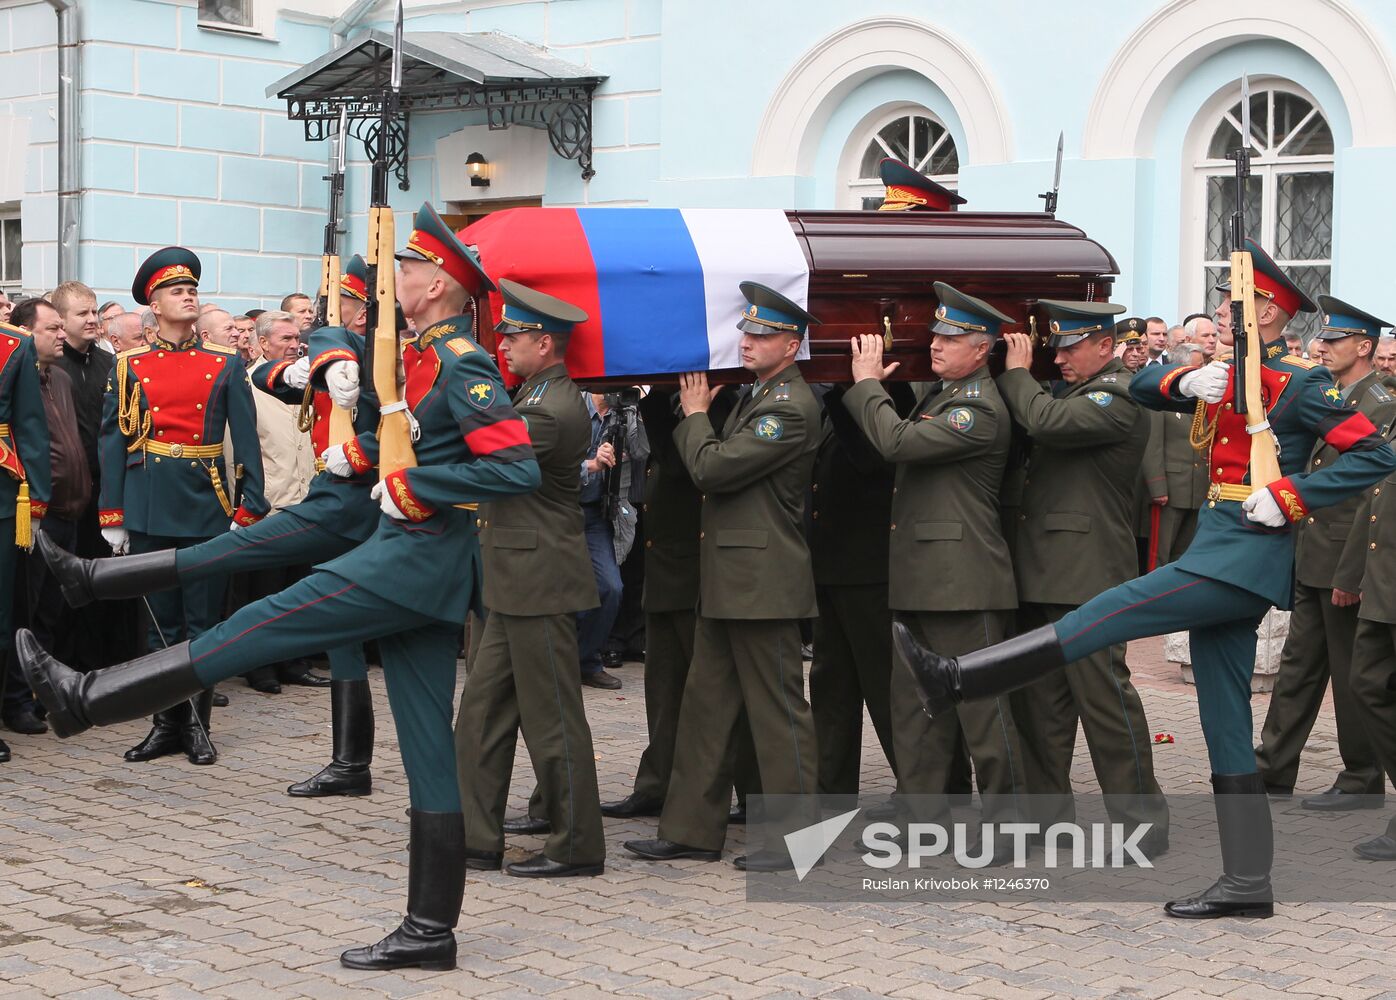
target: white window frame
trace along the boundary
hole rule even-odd
[[[250,0],[252,25],[246,26],[218,21],[211,21],[198,18],[197,26],[204,30],[270,38],[274,24],[274,18],[271,0]],[[196,0],[196,14],[198,10],[198,0]]]
[[[23,288],[23,236],[21,230],[20,259],[19,263],[20,271],[20,277],[11,281],[7,281],[0,277],[0,291],[4,291],[13,302]],[[0,209],[0,222],[13,221],[19,222],[21,218],[21,210],[17,207]],[[4,273],[3,267],[4,263],[3,256],[4,251],[3,242],[0,242],[0,276]]]
[[[840,160],[835,199],[835,208],[861,210],[864,198],[881,197],[886,189],[879,178],[859,178],[862,159],[869,145],[878,140],[880,131],[899,118],[922,117],[932,121],[944,130],[941,142],[956,143],[955,136],[941,117],[922,105],[908,102],[885,107],[865,117],[852,132]],[[958,188],[958,174],[930,175],[932,180],[953,191]],[[928,156],[939,148],[939,143],[923,155]]]
[[[1218,264],[1203,258],[1207,220],[1207,189],[1209,177],[1234,175],[1234,161],[1209,158],[1208,151],[1212,137],[1223,118],[1240,99],[1238,84],[1217,94],[1198,113],[1188,134],[1187,149],[1191,155],[1185,159],[1185,191],[1191,207],[1182,245],[1181,278],[1179,285],[1179,315],[1209,310],[1216,305],[1210,288],[1204,288],[1204,269]],[[1247,234],[1268,250],[1274,250],[1278,209],[1278,177],[1283,174],[1325,172],[1333,174],[1336,189],[1336,136],[1334,154],[1295,156],[1261,155],[1253,148],[1251,175],[1260,178],[1262,189],[1261,232]],[[1278,91],[1298,96],[1311,104],[1315,113],[1324,117],[1332,130],[1332,121],[1316,98],[1303,88],[1282,77],[1252,78],[1251,94]],[[1284,258],[1287,265],[1329,266],[1331,279],[1333,262],[1330,258],[1306,260]]]

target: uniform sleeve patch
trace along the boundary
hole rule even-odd
[[[467,388],[467,398],[470,404],[481,411],[488,408],[494,403],[496,396],[495,388],[492,382],[486,380],[470,384]]]
[[[1103,408],[1110,406],[1114,398],[1112,394],[1102,391],[1094,391],[1087,394],[1087,397],[1098,405]]]
[[[1340,404],[1342,399],[1340,390],[1335,386],[1331,386],[1324,391],[1324,395],[1335,404]]]
[[[975,420],[973,412],[969,408],[958,407],[948,412],[946,418],[948,424],[955,430],[962,433],[968,432],[973,427]]]
[[[783,424],[779,418],[772,416],[761,417],[755,427],[755,433],[758,438],[772,441],[779,440],[783,434]]]

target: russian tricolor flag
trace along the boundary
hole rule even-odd
[[[577,378],[702,371],[739,366],[737,323],[747,304],[737,285],[746,279],[768,285],[807,309],[809,272],[805,256],[783,210],[697,210],[634,208],[526,208],[495,212],[461,232],[462,241],[477,249],[486,272],[494,279],[509,278],[574,304],[591,317],[574,332],[567,356],[568,370]],[[498,322],[501,299],[490,295],[491,322]]]

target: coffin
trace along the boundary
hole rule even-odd
[[[883,334],[888,359],[900,361],[897,379],[930,380],[929,327],[937,304],[931,286],[937,279],[990,302],[1016,321],[1004,329],[1035,333],[1040,343],[1034,369],[1044,379],[1056,373],[1045,344],[1046,318],[1036,301],[1043,298],[1107,302],[1118,267],[1109,252],[1078,228],[1043,213],[790,211],[731,214],[731,273],[805,290],[809,310],[821,323],[810,327],[803,373],[812,383],[849,381],[849,337],[865,333]],[[497,212],[460,232],[493,278],[507,277],[577,303],[594,317],[576,330],[567,358],[574,379],[596,387],[672,381],[676,372],[707,366],[715,383],[750,380],[740,368],[696,362],[692,351],[668,356],[647,349],[651,341],[666,346],[691,291],[697,259],[668,246],[679,210],[535,208]],[[576,239],[578,217],[611,229],[624,226],[625,236],[598,249]],[[493,292],[476,303],[482,345],[495,351],[493,328],[503,303]],[[737,304],[731,307],[729,334],[725,315],[712,320],[711,302],[707,336],[715,343],[711,357],[723,357],[721,338],[736,338]],[[736,286],[735,276],[712,277],[728,261],[710,246],[706,250],[709,296]],[[724,216],[688,214],[692,229],[722,227]]]

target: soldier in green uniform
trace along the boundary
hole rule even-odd
[[[1210,757],[1222,855],[1223,876],[1201,894],[1166,905],[1167,915],[1191,919],[1272,915],[1273,836],[1264,784],[1256,768],[1249,701],[1258,623],[1271,606],[1288,607],[1293,587],[1293,526],[1315,510],[1357,493],[1396,469],[1396,456],[1367,417],[1331,399],[1332,381],[1327,369],[1286,353],[1282,333],[1291,316],[1314,308],[1305,295],[1253,241],[1245,241],[1254,262],[1255,307],[1262,354],[1261,383],[1266,419],[1277,439],[1281,478],[1263,487],[1249,484],[1250,442],[1245,418],[1234,411],[1235,372],[1231,364],[1147,366],[1131,381],[1130,393],[1145,406],[1199,414],[1207,427],[1212,484],[1195,539],[1178,561],[1104,592],[1054,622],[973,654],[947,658],[923,647],[906,629],[894,624],[894,641],[916,676],[925,709],[935,715],[964,700],[990,696],[1021,687],[1093,653],[1136,638],[1189,628],[1200,718]],[[1333,462],[1308,473],[1302,471],[1319,436],[1341,453]],[[1390,685],[1391,639],[1387,634],[1383,683]],[[1360,635],[1353,670],[1356,691],[1363,661]],[[1369,545],[1368,574],[1379,564]],[[1221,331],[1222,344],[1231,345],[1232,330]],[[1381,695],[1391,705],[1389,685]]]
[[[997,497],[1010,445],[1010,415],[989,374],[987,356],[1008,317],[984,302],[938,281],[933,287],[939,303],[932,323],[931,358],[933,371],[938,377],[906,419],[899,416],[881,382],[899,366],[882,366],[882,338],[867,334],[853,342],[852,385],[842,402],[878,453],[897,468],[890,515],[889,606],[924,643],[968,653],[1004,638],[1018,602],[1012,565],[1000,528]],[[962,730],[985,802],[986,820],[999,815],[1024,788],[1017,729],[1005,698],[961,705],[956,713],[932,720],[919,710],[911,673],[899,669],[892,678],[891,699],[899,795],[938,795],[945,791]],[[955,715],[959,725],[945,725]]]
[[[660,815],[667,793],[673,764],[676,731],[686,679],[692,658],[699,590],[699,535],[702,498],[673,444],[673,432],[678,423],[677,394],[657,386],[638,404],[650,446],[646,475],[643,525],[645,570],[642,601],[645,615],[645,702],[649,743],[639,762],[631,794],[619,801],[601,804],[602,815],[617,818]],[[722,392],[715,398],[708,414],[716,432],[731,409],[732,392]]]
[[[1048,392],[1029,373],[1033,347],[1029,334],[1007,333],[1007,367],[996,383],[1011,414],[1032,440],[1019,516],[1016,562],[1020,632],[1058,620],[1101,590],[1136,576],[1137,552],[1132,530],[1135,481],[1145,445],[1145,413],[1129,395],[1129,375],[1114,352],[1112,316],[1123,310],[1119,305],[1041,300],[1049,315],[1050,339],[1063,380]],[[1154,827],[1140,849],[1157,855],[1167,849],[1167,808],[1153,771],[1151,736],[1140,699],[1130,680],[1123,643],[1100,650],[1012,695],[1011,704],[1023,751],[1025,785],[1045,823],[1072,818],[1070,770],[1079,719],[1108,810],[1115,821],[1152,822]]]
[[[345,554],[374,534],[381,513],[368,495],[374,483],[373,467],[360,459],[357,473],[346,453],[347,442],[331,447],[329,432],[332,406],[352,411],[352,432],[369,434],[377,429],[378,407],[372,390],[360,393],[359,378],[367,297],[364,259],[355,254],[341,282],[341,312],[349,327],[324,327],[311,332],[307,357],[261,366],[250,376],[255,387],[294,405],[306,399],[306,385],[313,382],[311,441],[322,458],[304,500],[272,517],[193,546],[104,559],[83,560],[42,539],[38,547],[72,606],[142,595],[268,567],[309,565]],[[300,797],[369,794],[375,721],[361,644],[329,649],[333,759],[321,772],[288,788],[288,794]],[[435,212],[426,205],[416,220],[419,227],[436,226]],[[481,273],[478,282],[492,288]]]
[[[705,374],[684,375],[679,393],[685,417],[674,432],[675,445],[696,485],[704,493],[700,535],[700,598],[693,656],[678,722],[675,763],[656,839],[628,841],[625,849],[650,861],[683,858],[718,860],[726,833],[732,765],[729,755],[743,706],[749,718],[764,795],[814,795],[817,761],[813,723],[805,697],[798,620],[816,615],[815,593],[802,517],[818,442],[819,406],[794,361],[812,317],[803,308],[769,287],[745,281],[740,286],[749,304],[740,321],[742,366],[756,376],[756,383],[743,393],[718,435],[707,416],[712,394]],[[789,856],[772,850],[735,858],[738,869],[767,870],[790,868]]]
[[[1289,630],[1256,755],[1258,768],[1272,794],[1293,791],[1302,753],[1331,678],[1339,749],[1344,767],[1328,790],[1301,803],[1307,810],[1332,811],[1380,807],[1385,783],[1354,704],[1349,678],[1362,578],[1368,550],[1368,523],[1354,523],[1358,508],[1367,501],[1363,493],[1315,511],[1295,526],[1295,591]],[[1360,412],[1385,434],[1396,416],[1396,396],[1391,391],[1394,382],[1373,367],[1373,357],[1384,321],[1331,296],[1320,295],[1317,302],[1325,320],[1317,336],[1325,343],[1335,384],[1327,394],[1343,407]],[[1306,473],[1331,465],[1340,452],[1324,441],[1318,441],[1310,455]]]
[[[455,739],[462,798],[469,808],[466,835],[468,864],[474,869],[499,869],[502,864],[504,816],[518,733],[522,731],[533,765],[549,834],[541,855],[506,866],[508,874],[525,877],[590,876],[604,871],[605,846],[592,739],[582,700],[576,612],[598,606],[598,593],[585,540],[578,473],[590,444],[590,421],[578,387],[568,376],[563,360],[574,327],[588,316],[569,304],[506,279],[499,282],[504,304],[496,330],[501,336],[501,353],[511,373],[525,380],[513,393],[515,406],[526,424],[543,477],[539,491],[489,504],[480,511],[480,536],[484,557],[486,618],[482,637],[463,688]]]
[[[821,794],[856,795],[859,790],[864,706],[893,774],[897,774],[890,689],[892,680],[891,615],[888,599],[888,556],[895,467],[886,460],[857,424],[847,405],[844,386],[833,386],[823,395],[823,424],[812,484],[810,546],[819,615],[814,622],[813,659],[809,675],[810,703],[819,749],[818,789]],[[889,383],[888,390],[897,413],[906,415],[916,403],[907,383]]]
[[[1209,480],[1205,452],[1192,445],[1192,422],[1189,414],[1151,410],[1149,416],[1149,437],[1141,468],[1138,535],[1146,541],[1146,550],[1142,565],[1146,572],[1176,559],[1187,547],[1196,531],[1198,510],[1204,502]],[[1188,357],[1174,360],[1188,363]]]
[[[166,707],[254,666],[312,653],[330,637],[345,645],[377,639],[411,798],[407,915],[400,926],[377,944],[343,952],[340,963],[358,969],[454,968],[456,956],[455,926],[464,893],[464,828],[451,734],[451,713],[460,625],[470,610],[479,611],[480,560],[474,504],[538,488],[539,476],[527,429],[506,395],[497,368],[471,337],[466,289],[483,277],[472,253],[447,231],[415,230],[401,258],[396,292],[419,333],[402,348],[403,400],[419,432],[413,442],[416,464],[384,476],[369,494],[382,510],[376,531],[367,541],[278,594],[256,601],[196,638],[130,662],[80,675],[43,652],[26,630],[16,636],[21,661],[60,738]],[[365,472],[379,459],[376,433],[359,434],[346,449],[355,473]]]
[[[49,434],[40,386],[34,341],[29,331],[0,322],[0,679],[9,675],[13,638],[11,623],[18,548],[30,549],[36,536],[43,538],[35,522],[44,516],[51,493],[51,467]],[[10,748],[0,739],[0,763],[10,760]]]
[[[246,528],[267,514],[255,410],[246,369],[233,349],[200,340],[193,326],[200,312],[197,288],[202,266],[196,255],[181,247],[167,247],[151,255],[138,270],[131,290],[136,303],[149,306],[160,327],[152,343],[119,355],[107,391],[99,436],[100,475],[99,524],[114,553],[139,555],[194,546],[230,529]],[[197,637],[220,620],[227,576],[218,574],[149,596],[148,648],[154,650]],[[199,692],[196,704],[178,704],[157,715],[148,737],[124,755],[128,761],[145,761],[183,750],[192,764],[214,764],[217,753],[208,737],[213,691]],[[236,469],[225,467],[222,457],[225,428],[237,460]],[[242,506],[233,505],[240,489]]]

